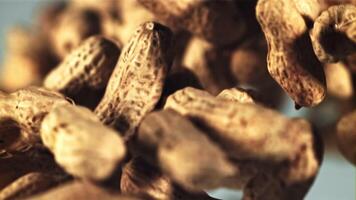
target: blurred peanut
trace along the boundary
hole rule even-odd
[[[25,175],[19,178],[6,187],[0,191],[0,199],[5,200],[18,199],[22,199],[32,195],[34,195],[47,190],[59,184],[64,182],[70,178],[63,174],[53,174],[36,172],[32,172]]]
[[[44,118],[41,128],[41,137],[44,144],[54,154],[56,162],[61,166],[69,173],[77,177],[99,181],[103,180],[109,177],[123,158],[125,154],[125,147],[123,142],[118,133],[102,125],[98,118],[89,110],[82,107],[70,105],[63,105],[55,108]]]
[[[327,89],[329,94],[341,99],[350,99],[353,95],[354,91],[353,86],[351,73],[344,63],[340,62],[336,63],[331,63],[325,64],[324,68],[326,77],[327,85]]]
[[[154,151],[154,155],[158,158],[158,162],[163,172],[169,177],[187,189],[192,191],[215,188],[224,186],[225,179],[231,177],[237,173],[232,163],[229,162],[224,152],[215,144],[211,141],[188,120],[173,110],[163,110],[165,111],[155,112],[147,115],[141,123],[138,130],[136,149],[142,148],[142,156],[147,155],[147,152]],[[214,161],[210,160],[214,157]]]

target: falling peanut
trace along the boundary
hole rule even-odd
[[[160,98],[163,88],[164,81],[172,61],[172,55],[169,54],[171,39],[171,33],[168,28],[160,24],[153,22],[145,22],[138,28],[128,44],[124,48],[120,56],[118,63],[113,72],[109,81],[103,98],[95,110],[95,112],[104,124],[112,126],[119,130],[123,135],[128,136],[132,135],[135,128],[145,115],[152,110]]]
[[[190,190],[199,190],[216,188],[223,186],[226,179],[235,175],[236,171],[231,163],[227,159],[227,157],[219,147],[211,141],[188,120],[173,110],[164,110],[166,111],[155,112],[147,115],[141,123],[137,136],[137,148],[144,147],[142,154],[147,155],[147,149],[155,150],[162,170],[170,177],[174,180]],[[214,162],[210,161],[213,156]],[[201,152],[204,148],[204,153]]]
[[[120,52],[117,46],[109,40],[99,36],[92,36],[84,41],[76,48],[72,52],[68,54],[59,66],[49,73],[44,81],[44,86],[52,90],[58,91],[67,95],[71,95],[75,94],[85,86],[95,89],[100,89],[105,87],[117,61]]]
[[[355,146],[356,142],[356,128],[355,124],[356,116],[356,112],[354,111],[342,117],[340,121],[338,122],[337,127],[337,138],[338,146],[342,153],[349,161],[355,165],[356,165],[356,150]]]
[[[182,29],[187,30],[198,36],[207,40],[208,41],[218,45],[225,45],[233,43],[237,41],[243,37],[246,31],[246,25],[242,19],[238,9],[234,4],[234,2],[213,0],[208,1],[200,0],[187,0],[178,2],[170,0],[138,0],[142,5],[155,14],[155,16],[174,29]]]
[[[271,75],[281,86],[295,102],[298,106],[304,106],[308,107],[318,105],[324,99],[326,91],[325,78],[322,67],[318,60],[314,55],[311,43],[308,34],[308,30],[306,23],[301,15],[297,10],[295,3],[289,0],[260,0],[256,7],[256,15],[264,33],[269,46],[268,53],[268,70]]]
[[[64,182],[69,179],[69,177],[63,174],[48,174],[36,172],[32,172],[25,175],[16,180],[12,183],[0,191],[0,199],[4,200],[17,199],[21,198],[22,199],[32,195],[34,195],[47,190],[59,184]]]
[[[240,159],[257,159],[273,161],[289,160],[294,158],[294,157],[301,147],[301,141],[297,138],[303,135],[307,135],[311,132],[305,132],[299,128],[296,124],[289,120],[285,117],[274,111],[258,105],[250,104],[244,104],[220,98],[217,98],[204,91],[188,87],[187,88],[177,91],[168,98],[164,109],[172,109],[189,118],[205,129],[211,136],[216,141],[228,152],[230,156]]]
[[[320,15],[315,21],[314,26],[310,35],[313,43],[313,47],[315,52],[317,56],[321,62],[336,62],[343,59],[348,55],[352,53],[356,52],[356,22],[355,24],[356,16],[356,7],[352,5],[337,5],[329,8]]]
[[[41,137],[44,144],[53,152],[55,159],[66,171],[75,176],[85,179],[97,180],[98,181],[103,180],[109,177],[123,158],[125,154],[125,148],[122,140],[118,133],[102,125],[98,118],[88,109],[81,107],[69,105],[55,107],[44,119],[41,128]]]

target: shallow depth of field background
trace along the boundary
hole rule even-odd
[[[305,200],[351,200],[355,199],[356,188],[355,183],[356,178],[355,173],[355,168],[342,157],[334,147],[329,147],[325,152],[322,166],[318,176],[307,196]],[[8,28],[16,24],[29,25],[33,22],[35,14],[41,4],[50,2],[48,0],[0,0],[0,67],[3,60],[6,49],[5,46],[5,35]],[[329,100],[321,105],[314,109],[302,109],[298,111],[294,110],[294,104],[287,97],[285,103],[281,105],[281,109],[284,114],[292,117],[299,116],[305,116],[313,121],[320,121],[321,124],[339,118],[336,114],[337,104],[333,100]],[[235,191],[221,189],[221,190],[212,191],[210,194],[215,197],[226,200],[238,200],[241,196],[241,192],[233,192]]]

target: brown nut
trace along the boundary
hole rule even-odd
[[[226,1],[212,0],[208,1],[202,0],[192,0],[180,1],[180,2],[172,0],[139,0],[140,3],[154,14],[159,19],[165,23],[171,28],[179,30],[183,29],[188,31],[199,37],[206,39],[208,41],[218,45],[228,45],[241,39],[244,35],[246,31],[246,26],[243,20],[242,20],[239,12],[232,1]]]
[[[6,187],[0,191],[0,199],[5,200],[18,199],[22,199],[32,195],[34,195],[47,190],[51,188],[68,180],[70,178],[64,174],[53,174],[36,172],[32,172],[25,175],[19,178]]]
[[[0,121],[4,121],[11,122],[21,129],[22,137],[28,145],[31,145],[40,141],[39,132],[40,126],[44,117],[49,112],[55,107],[59,105],[64,105],[69,103],[66,98],[59,93],[47,90],[48,89],[34,87],[30,87],[25,89],[19,90],[4,97],[0,98]],[[7,133],[3,132],[5,133],[0,133],[0,137]],[[0,123],[5,126],[9,125],[6,123]]]
[[[52,29],[50,34],[50,38],[54,49],[57,55],[61,58],[63,58],[80,44],[84,40],[88,37],[97,34],[101,33],[100,21],[100,17],[97,12],[93,11],[94,10],[71,8],[69,8],[60,13],[58,17],[57,23]]]
[[[136,148],[145,147],[141,153],[143,156],[147,154],[147,149],[153,150],[163,172],[170,178],[189,190],[194,191],[206,189],[210,189],[224,186],[225,179],[235,175],[236,171],[232,163],[230,163],[225,154],[218,146],[208,139],[206,135],[195,127],[189,120],[172,110],[165,110],[163,111],[155,112],[148,114],[140,124],[137,135]],[[215,160],[212,162],[211,158]]]
[[[311,135],[304,135],[302,139],[303,143],[303,148],[299,151],[294,159],[276,166],[271,169],[266,170],[264,166],[260,171],[258,175],[251,179],[244,189],[244,200],[283,200],[287,199],[296,200],[300,200],[304,198],[313,183],[321,164],[322,156],[322,150],[323,146],[319,137]],[[293,119],[293,121],[299,125],[301,129],[305,129],[306,132],[311,132],[309,123],[301,119]]]
[[[28,200],[47,200],[51,199],[62,200],[99,200],[97,199],[104,200],[138,200],[142,198],[136,198],[123,195],[116,193],[112,193],[89,182],[72,181],[72,182],[67,183],[43,193],[25,199]]]
[[[356,128],[355,124],[356,116],[356,112],[354,111],[342,117],[340,121],[338,122],[337,127],[337,140],[338,146],[341,152],[349,161],[355,165],[356,165],[356,135]]]
[[[229,100],[215,97],[204,91],[188,87],[178,91],[173,94],[167,99],[165,107],[172,109],[189,118],[199,126],[203,128],[228,154],[231,157],[239,159],[267,160],[277,162],[293,159],[301,147],[302,143],[298,138],[302,135],[309,135],[311,132],[305,132],[289,119],[274,111],[263,107],[259,105],[234,102]]]
[[[39,85],[46,74],[55,66],[57,61],[52,52],[46,38],[42,35],[28,28],[18,26],[11,29],[7,34],[7,52],[5,55],[4,62],[1,71],[0,81],[2,88],[10,92],[32,85]]]
[[[62,166],[67,172],[77,177],[99,181],[108,178],[113,172],[119,163],[123,158],[125,154],[125,147],[121,138],[117,132],[102,125],[97,116],[88,109],[82,107],[70,105],[65,105],[54,108],[44,119],[41,128],[41,137],[44,144],[53,153],[58,164]]]
[[[187,199],[206,200],[211,200],[215,199],[210,197],[204,192],[189,192],[177,186],[166,176],[161,173],[156,167],[149,164],[140,158],[136,157],[124,166],[121,178],[121,192],[124,194],[136,195],[145,197],[149,199],[164,200],[183,200]]]
[[[356,23],[354,22],[356,18],[356,7],[353,5],[337,5],[329,8],[320,15],[316,20],[313,28],[310,35],[312,40],[314,50],[317,56],[320,61],[325,63],[330,62],[336,62],[340,60],[345,58],[350,54],[356,52]]]
[[[192,71],[199,79],[204,89],[208,91],[213,94],[218,94],[221,90],[235,86],[236,82],[234,78],[231,74],[229,67],[229,52],[225,50],[217,48],[208,42],[196,37],[189,42],[182,61],[184,67],[186,67]]]
[[[256,15],[264,33],[268,43],[268,70],[271,75],[281,86],[295,102],[296,105],[309,107],[317,105],[324,99],[326,92],[325,78],[322,67],[318,60],[314,55],[313,50],[308,34],[308,29],[306,23],[296,7],[294,2],[289,0],[260,0],[257,5],[256,10]]]
[[[354,92],[353,89],[352,77],[350,72],[348,68],[346,67],[344,63],[340,62],[338,63],[331,63],[325,64],[324,68],[326,77],[327,85],[327,89],[329,94],[338,98],[343,99],[350,99],[353,95]]]
[[[65,58],[58,66],[47,75],[44,81],[44,86],[52,90],[58,91],[68,96],[74,95],[84,87],[92,88],[97,90],[105,87],[119,57],[120,51],[116,45],[110,41],[100,36],[92,36],[84,41],[70,53]]]
[[[163,89],[163,85],[168,71],[172,62],[172,55],[170,55],[171,32],[168,28],[160,24],[153,22],[145,22],[138,28],[128,44],[124,48],[121,54],[118,62],[110,78],[103,98],[100,102],[95,111],[103,123],[114,127],[124,135],[130,137],[133,133],[135,128],[146,114],[152,110],[159,100]]]

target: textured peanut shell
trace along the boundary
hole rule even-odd
[[[62,200],[99,200],[97,199],[104,200],[137,200],[141,198],[136,198],[123,195],[115,193],[111,193],[100,187],[88,182],[72,181],[74,182],[67,183],[43,193],[25,199],[28,200],[47,200],[51,199]]]
[[[336,62],[342,59],[346,58],[346,56],[356,51],[356,25],[355,21],[356,17],[356,7],[352,5],[337,5],[328,8],[328,9],[321,13],[321,15],[315,20],[313,28],[310,35],[312,40],[313,46],[315,53],[320,61],[325,63],[330,62]]]
[[[301,14],[297,10],[293,1],[287,0],[260,0],[256,7],[256,15],[264,33],[269,47],[267,56],[268,70],[271,75],[289,95],[293,99],[297,105],[309,107],[317,105],[324,99],[326,91],[325,78],[322,67],[318,60],[314,54],[308,34],[306,23]]]
[[[0,191],[0,199],[4,200],[17,199],[22,199],[32,195],[34,195],[47,190],[59,184],[64,182],[69,179],[69,177],[63,174],[49,174],[37,172],[33,172],[25,175],[19,178],[6,187]]]
[[[169,29],[160,24],[153,22],[147,22],[140,25],[128,44],[124,48],[121,54],[118,62],[109,80],[104,96],[95,110],[96,113],[104,124],[114,127],[124,135],[131,135],[138,124],[146,114],[152,110],[160,98],[163,88],[164,81],[172,61],[170,53],[171,33]]]
[[[354,165],[356,165],[356,125],[355,127],[356,123],[355,124],[356,118],[356,112],[354,111],[342,117],[340,121],[338,122],[337,127],[337,140],[338,146],[343,155]]]
[[[105,87],[110,76],[115,66],[120,53],[120,51],[116,45],[110,41],[100,36],[92,36],[84,41],[70,53],[64,59],[58,66],[47,75],[44,81],[44,86],[52,90],[58,91],[67,95],[73,95],[86,86],[93,89],[101,89]]]
[[[171,95],[167,100],[165,105],[165,109],[172,109],[189,118],[210,134],[209,136],[228,152],[229,156],[240,159],[256,159],[274,161],[290,160],[294,157],[301,147],[299,137],[310,134],[310,132],[306,132],[302,130],[288,119],[275,111],[265,108],[259,105],[239,103],[224,99],[215,97],[204,91],[191,88],[189,87],[178,91]]]
[[[139,195],[140,196],[147,197],[148,199],[165,200],[183,200],[188,199],[207,200],[211,200],[215,199],[210,197],[204,192],[198,192],[194,193],[186,191],[175,185],[168,177],[164,175],[155,167],[147,163],[143,160],[138,157],[132,160],[123,167],[123,172],[122,172],[120,189],[123,194]]]
[[[123,158],[125,154],[125,145],[117,132],[102,125],[98,118],[88,109],[77,106],[67,105],[65,106],[59,106],[52,110],[43,120],[41,128],[41,137],[44,144],[54,154],[56,162],[61,166],[69,173],[77,177],[99,181],[108,178],[113,172],[119,163]]]
[[[167,174],[171,178],[184,187],[190,190],[199,190],[216,188],[224,185],[224,179],[235,175],[236,171],[232,163],[229,162],[224,152],[215,144],[211,141],[188,120],[173,110],[166,110],[158,112],[154,112],[146,116],[139,126],[137,137],[138,147],[145,146],[146,148],[155,150],[158,161],[163,172]],[[147,154],[147,151],[143,151],[142,154]],[[214,162],[210,159],[214,157]]]
[[[52,110],[55,106],[61,105],[70,104],[64,96],[59,93],[48,90],[43,88],[34,87],[30,87],[25,89],[19,90],[0,98],[0,121],[5,122],[10,122],[19,127],[23,138],[29,145],[30,145],[40,141],[39,132],[40,126],[45,115]],[[9,123],[1,123],[4,127],[9,126]],[[7,132],[2,132],[0,135],[6,136]]]

